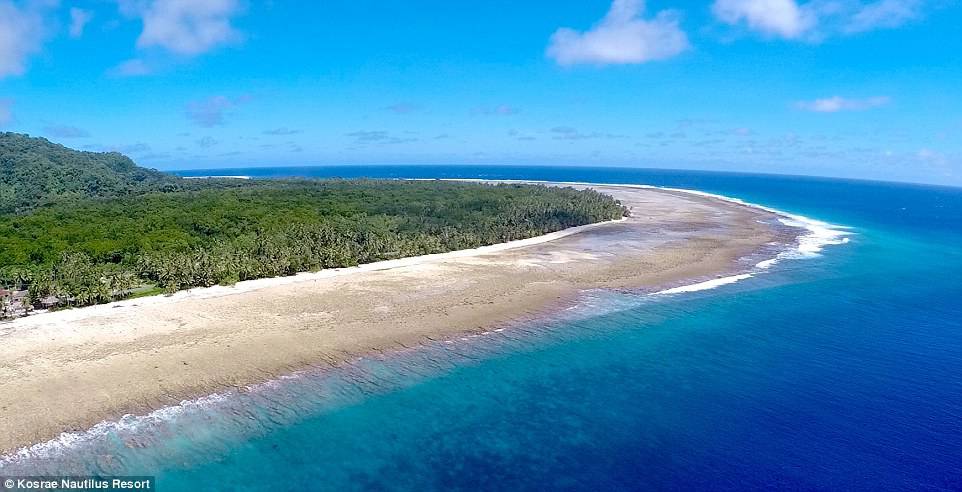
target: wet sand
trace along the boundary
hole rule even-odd
[[[613,186],[591,186],[617,198],[633,210],[627,220],[589,226],[513,244],[276,279],[270,279],[86,308],[36,315],[0,325],[0,450],[6,452],[129,414],[140,414],[190,398],[262,382],[312,365],[337,363],[354,357],[487,330],[513,320],[542,313],[577,296],[582,290],[600,288],[661,289],[743,271],[749,263],[745,259],[772,249],[773,243],[794,241],[794,233],[778,226],[774,213],[704,196],[672,191]]]

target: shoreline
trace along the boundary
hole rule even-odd
[[[652,293],[669,294],[709,288],[726,283],[724,275],[744,276],[747,268],[765,268],[761,263],[741,264],[737,261],[768,247],[775,238],[788,247],[806,231],[784,223],[785,214],[735,202],[673,190],[634,188],[643,205],[659,204],[672,216],[650,229],[640,217],[587,225],[538,237],[479,248],[279,278],[248,281],[233,287],[200,288],[166,297],[149,297],[86,308],[33,315],[13,322],[10,330],[0,327],[7,346],[0,349],[1,395],[9,395],[9,386],[32,387],[38,410],[52,408],[49,400],[70,400],[50,385],[54,377],[42,372],[27,383],[10,379],[9,360],[25,377],[31,368],[54,370],[50,364],[32,365],[26,356],[45,356],[43,349],[68,348],[59,374],[91,371],[120,387],[112,393],[98,377],[91,386],[100,393],[77,408],[60,408],[55,415],[19,416],[16,423],[5,417],[0,425],[0,451],[27,451],[31,444],[46,442],[65,432],[75,432],[131,414],[143,415],[193,399],[266,382],[311,366],[334,365],[371,353],[381,353],[430,341],[479,333],[546,310],[591,288],[663,289]],[[312,314],[304,301],[352,287],[355,294],[382,297],[381,288],[395,297],[395,306],[372,303],[352,306],[354,312],[367,308],[365,315],[339,319],[324,310]],[[217,313],[228,318],[212,320],[210,304],[243,305],[243,300],[271,305],[272,301],[255,296],[270,288],[273,296],[294,298],[293,317],[279,324],[262,311]],[[399,314],[400,305],[420,302],[411,281],[421,288],[435,288],[426,302],[440,309],[413,309]],[[139,369],[152,362],[164,362],[157,373],[120,374],[112,369]],[[518,273],[553,268],[555,277],[545,274],[528,282],[516,279]],[[266,327],[247,326],[236,337],[230,321],[243,324],[245,314],[251,320],[269,323]],[[641,246],[627,244],[658,231],[670,237]],[[629,185],[589,185],[599,191],[629,194]],[[280,357],[251,357],[267,347],[284,349]],[[144,319],[167,316],[161,328],[141,326]],[[660,271],[641,275],[642,267],[650,267],[660,259],[666,266]],[[299,346],[307,341],[328,343],[320,350]],[[467,273],[467,281],[447,279],[450,273]],[[4,415],[14,408],[14,401],[1,401]],[[247,354],[236,365],[226,361],[240,352]],[[177,304],[179,315],[156,308]],[[723,217],[727,222],[718,230],[719,224],[709,219]],[[312,325],[311,334],[303,336],[304,325]],[[391,333],[370,330],[371,323]],[[200,362],[200,371],[184,368]],[[466,302],[463,296],[478,297],[477,302]],[[676,210],[682,204],[691,208],[683,213]],[[643,217],[654,222],[659,212]],[[111,405],[108,396],[123,400]],[[787,230],[776,231],[779,220]],[[496,269],[515,270],[502,275]],[[357,300],[349,294],[341,300]],[[136,385],[137,391],[123,390]]]
[[[216,285],[208,287],[196,287],[182,290],[169,294],[158,294],[130,299],[126,299],[88,306],[50,311],[44,310],[21,317],[0,321],[0,336],[18,329],[18,321],[43,317],[42,322],[65,322],[98,314],[100,310],[106,313],[113,309],[172,303],[187,299],[210,299],[298,283],[417,265],[422,262],[460,258],[477,255],[496,253],[545,243],[590,230],[608,224],[623,222],[626,218],[619,219],[577,226],[530,238],[516,240],[475,248],[386,260],[346,267],[326,269],[315,272],[300,272],[293,275],[277,277],[269,277],[238,282],[232,285]]]

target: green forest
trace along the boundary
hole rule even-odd
[[[616,200],[594,191],[520,184],[488,184],[441,181],[359,180],[274,180],[186,179],[139,167],[121,154],[77,152],[41,139],[0,132],[0,285],[8,295],[3,313],[10,310],[12,292],[22,292],[22,307],[84,306],[139,295],[348,266],[382,260],[463,249],[536,236],[574,226],[619,218],[628,212]]]

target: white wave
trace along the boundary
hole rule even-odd
[[[806,229],[807,233],[799,236],[795,250],[790,250],[779,253],[776,257],[759,262],[754,267],[761,269],[767,269],[783,259],[797,259],[818,257],[825,246],[844,244],[850,242],[848,236],[852,234],[848,227],[829,223],[804,216],[726,196],[694,190],[664,187],[663,189],[709,197],[767,211],[779,216],[778,220],[784,225],[791,227]]]
[[[200,407],[207,407],[228,399],[230,395],[226,393],[215,393],[210,395],[190,400],[184,400],[180,404],[164,407],[144,415],[138,415],[127,414],[115,421],[105,420],[84,431],[74,432],[64,432],[54,439],[23,447],[6,455],[0,456],[0,472],[6,467],[23,461],[54,457],[102,437],[121,431],[135,432],[145,425],[152,423],[170,421],[186,411]]]
[[[777,215],[779,222],[789,227],[804,229],[808,232],[798,236],[795,248],[778,253],[775,257],[764,260],[755,264],[756,269],[764,270],[770,268],[782,260],[811,258],[820,256],[825,246],[849,243],[848,235],[852,234],[848,227],[829,223],[800,215],[731,197],[689,189],[651,187],[709,197],[767,211]]]
[[[753,276],[752,274],[747,273],[731,276],[718,278],[694,284],[686,285],[655,292],[651,295],[660,295],[686,293],[713,289],[721,286],[735,283]]]
[[[761,269],[766,269],[778,262],[778,258],[774,258],[768,259],[757,263],[754,267]]]
[[[792,227],[798,227],[807,229],[809,233],[799,238],[798,252],[806,256],[817,256],[823,249],[826,245],[834,245],[847,243],[850,239],[844,236],[851,235],[851,232],[840,228],[834,225],[800,216],[794,215],[787,215],[786,217],[779,219],[783,224]]]

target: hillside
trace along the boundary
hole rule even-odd
[[[65,199],[122,197],[154,190],[160,190],[179,181],[179,178],[153,170],[140,167],[127,157],[117,152],[87,152],[74,150],[41,138],[35,138],[20,133],[0,133],[0,213],[23,212],[44,204]]]

